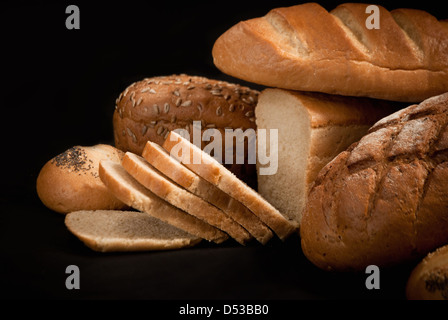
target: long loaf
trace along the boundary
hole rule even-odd
[[[340,5],[330,12],[314,2],[295,6],[273,9],[266,16],[241,22],[232,27],[217,39],[213,48],[214,63],[223,72],[244,80],[268,86],[294,90],[315,91],[341,95],[362,96],[399,101],[418,102],[435,95],[448,91],[448,26],[446,21],[439,21],[427,12],[411,9],[397,9],[390,12],[379,5],[379,29],[367,29],[366,20],[369,16],[366,12],[366,4],[349,3]]]

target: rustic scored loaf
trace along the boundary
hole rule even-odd
[[[224,133],[225,128],[248,130],[246,129],[255,129],[254,109],[258,99],[258,91],[239,85],[203,77],[182,74],[178,75],[162,76],[143,79],[128,86],[117,98],[113,121],[115,145],[119,150],[132,152],[140,156],[148,140],[161,145],[171,130],[186,129],[190,135],[190,141],[193,141],[193,121],[199,121],[201,127],[200,134],[211,128],[219,130],[223,138],[223,155],[225,146]],[[256,182],[256,173],[255,164],[249,164],[246,151],[244,164],[230,164],[225,166],[234,173],[254,188]],[[202,149],[209,143],[202,141]]]
[[[351,3],[342,4],[329,12],[316,3],[307,3],[299,5],[274,9],[263,17],[242,21],[229,29],[215,41],[212,53],[215,65],[225,73],[240,79],[272,87],[305,91],[313,91],[352,96],[364,96],[389,100],[412,102],[419,102],[425,99],[448,91],[448,34],[446,22],[439,22],[435,17],[423,11],[411,9],[397,9],[390,12],[379,5],[380,28],[368,30],[366,26],[366,10],[367,4]]]
[[[378,121],[361,140],[342,152],[320,171],[308,196],[308,201],[303,213],[300,230],[303,253],[316,265],[326,270],[364,270],[367,265],[374,264],[380,266],[392,265],[415,259],[448,242],[448,93],[425,100],[420,105],[412,105]]]
[[[266,130],[268,153],[272,156],[276,150],[270,150],[272,138],[270,133],[273,129],[278,136],[277,155],[277,172],[267,175],[258,174],[258,191],[267,200],[291,219],[300,223],[301,213],[305,205],[309,188],[320,170],[339,153],[345,150],[348,146],[362,137],[375,122],[392,113],[394,103],[372,99],[346,97],[317,93],[302,92],[280,89],[268,88],[261,92],[256,109],[256,122],[258,131]],[[259,169],[265,166],[258,162]]]

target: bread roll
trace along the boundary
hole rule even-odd
[[[448,91],[448,33],[445,25],[426,12],[412,9],[398,9],[390,12],[378,5],[380,29],[367,29],[366,22],[369,16],[366,12],[367,4],[350,3],[342,4],[330,12],[316,3],[307,3],[289,7],[273,9],[266,16],[240,22],[231,28],[218,38],[213,47],[214,64],[223,72],[240,79],[271,87],[305,91],[313,91],[352,96],[364,96],[383,99],[410,102],[419,102],[425,99]]]
[[[391,113],[394,108],[392,103],[370,99],[354,98],[314,93],[308,93],[278,89],[265,89],[260,95],[256,110],[257,131],[265,130],[268,138],[266,145],[271,158],[278,158],[277,171],[273,174],[258,174],[258,192],[267,200],[290,219],[300,223],[301,213],[305,205],[309,188],[320,170],[339,153],[346,149],[349,145],[361,138],[376,121]],[[277,153],[270,149],[271,142],[270,129],[278,133]],[[267,166],[258,163],[259,169]]]
[[[408,280],[406,288],[406,297],[410,300],[448,300],[448,245],[445,245],[428,254],[413,270]]]
[[[201,121],[201,137],[205,129],[214,128],[221,132],[223,139],[223,152],[225,147],[224,132],[225,128],[240,129],[255,129],[254,109],[258,98],[258,91],[234,84],[200,77],[182,74],[149,78],[133,83],[120,94],[116,101],[116,106],[113,118],[115,145],[119,149],[141,155],[147,141],[151,141],[161,145],[170,131],[181,128],[188,130],[192,142],[192,135],[193,121]],[[256,173],[255,164],[248,164],[246,150],[244,164],[236,164],[226,166],[236,175],[254,187],[256,180]],[[208,142],[202,142],[203,149]]]
[[[95,251],[104,252],[114,252],[121,251],[125,252],[134,251],[173,250],[193,246],[199,243],[202,239],[189,234],[145,213],[136,211],[100,210],[89,211],[85,210],[72,212],[66,215],[65,220],[65,224],[69,230],[77,237],[88,247]]]
[[[36,182],[36,188],[38,196],[45,206],[54,211],[65,214],[74,211],[82,210],[119,209],[123,209],[127,206],[115,197],[106,187],[99,178],[98,171],[100,161],[105,159],[117,162],[121,162],[124,153],[110,145],[100,144],[93,146],[75,146],[60,154],[47,162],[41,169]]]
[[[340,154],[320,171],[308,196],[308,201],[303,214],[300,231],[303,252],[315,265],[327,270],[364,270],[367,265],[387,266],[399,264],[422,256],[448,242],[448,93],[428,99],[418,105],[412,105],[378,121],[360,141],[354,144]]]

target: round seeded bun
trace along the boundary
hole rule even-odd
[[[448,300],[448,244],[430,253],[414,268],[408,280],[406,288],[406,297],[410,300]]]
[[[94,146],[74,146],[50,160],[43,166],[37,178],[36,185],[36,190],[39,197],[45,206],[54,211],[65,214],[73,211],[82,210],[117,209],[123,209],[127,206],[110,193],[99,177],[98,171],[100,160],[106,159],[118,162],[123,158],[124,153],[110,145],[99,144]]]
[[[222,81],[214,80],[203,77],[182,74],[180,75],[162,76],[144,79],[128,86],[117,98],[113,119],[115,146],[124,152],[128,151],[140,155],[148,140],[162,145],[169,132],[178,128],[187,129],[193,142],[192,130],[194,121],[201,121],[201,135],[206,129],[213,128],[218,129],[222,135],[223,157],[225,146],[224,132],[225,128],[238,129],[256,129],[254,110],[257,103],[259,92],[243,86]],[[247,143],[245,143],[245,163],[225,166],[238,177],[253,187],[256,180],[256,171],[255,164],[248,164],[247,157]],[[202,149],[207,144],[202,142]]]

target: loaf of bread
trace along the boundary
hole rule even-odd
[[[54,211],[65,214],[70,212],[79,210],[122,209],[126,208],[126,205],[112,194],[101,181],[98,174],[99,164],[100,160],[108,160],[120,163],[124,153],[110,145],[100,144],[92,146],[74,146],[50,160],[42,167],[37,178],[36,185],[36,190],[39,197],[45,206]]]
[[[448,300],[448,245],[445,245],[428,254],[414,269],[409,277],[406,288],[406,297],[410,300]]]
[[[379,5],[379,29],[368,29],[365,24],[369,16],[366,12],[367,4],[353,3],[342,4],[329,12],[316,3],[306,3],[300,5],[274,9],[263,17],[242,21],[232,27],[217,39],[212,52],[215,65],[223,72],[237,78],[266,86],[305,91],[313,91],[352,96],[364,96],[383,99],[410,102],[420,102],[425,99],[448,91],[448,34],[446,22],[440,22],[433,16],[423,11],[411,9],[397,9],[390,12]]]
[[[308,196],[308,201],[303,212],[300,230],[303,253],[316,265],[327,270],[363,270],[370,264],[381,266],[396,265],[425,255],[436,248],[448,243],[448,92],[428,99],[417,105],[412,105],[378,121],[360,141],[355,143],[336,157],[320,171]]]
[[[199,121],[201,125],[201,137],[205,130],[212,128],[219,130],[223,137],[223,155],[225,146],[224,133],[225,128],[238,129],[255,129],[254,109],[257,102],[259,92],[236,84],[183,74],[149,78],[133,83],[122,92],[117,99],[113,120],[115,146],[124,152],[129,151],[140,156],[147,141],[151,141],[161,145],[171,130],[178,129],[185,129],[189,132],[191,141],[193,141],[193,121]],[[256,181],[256,173],[255,164],[248,163],[246,149],[244,164],[230,164],[225,166],[234,173],[254,188]],[[208,142],[201,141],[203,149]]]
[[[191,170],[244,205],[263,222],[282,240],[284,240],[297,231],[297,224],[290,220],[275,208],[259,194],[244,183],[207,153],[201,150],[193,144],[176,133],[177,132],[171,131],[163,144],[163,148],[168,151],[171,155]]]
[[[228,239],[228,235],[220,230],[201,220],[173,206],[160,198],[143,186],[126,171],[120,163],[109,161],[100,161],[99,174],[101,180],[114,195],[129,206],[139,211],[144,212],[175,227],[195,236],[217,243],[222,243]]]
[[[277,159],[277,170],[271,174],[260,174],[260,168],[273,165],[272,163],[264,164],[258,163],[258,192],[281,212],[300,224],[301,213],[305,205],[309,188],[319,172],[328,162],[354,142],[359,140],[375,122],[392,113],[394,109],[393,103],[365,98],[353,98],[317,93],[312,93],[269,88],[262,91],[255,111],[258,134],[259,140],[263,130],[267,137],[266,145],[268,153],[273,160]],[[271,129],[278,137],[270,136]],[[275,146],[276,150],[270,150],[271,145]],[[270,139],[279,139],[276,143]]]
[[[245,245],[248,241],[252,239],[251,235],[243,228],[223,211],[201,198],[186,190],[172,181],[152,166],[142,157],[127,151],[122,162],[123,168],[140,183],[153,193],[165,201],[178,208],[196,217],[225,232],[239,243]]]
[[[248,232],[262,244],[266,244],[273,236],[272,231],[256,216],[246,207],[214,185],[205,180],[169,155],[167,151],[155,143],[148,141],[143,151],[142,156],[153,166],[168,177],[174,182],[201,198],[225,212],[228,216],[232,218],[248,231]]]
[[[65,224],[71,233],[77,237],[88,247],[95,251],[104,252],[170,250],[190,247],[200,243],[202,239],[189,234],[145,213],[136,211],[108,210],[84,210],[72,212],[66,215],[65,220]]]

